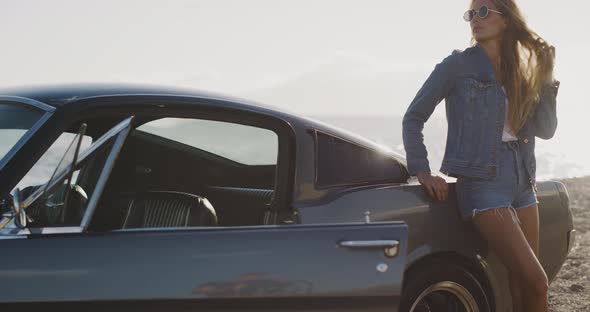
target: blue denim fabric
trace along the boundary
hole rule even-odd
[[[445,98],[448,131],[444,156],[440,171],[450,176],[456,177],[460,175],[488,179],[492,179],[498,175],[499,158],[505,114],[505,94],[496,78],[491,60],[480,45],[476,44],[462,51],[456,50],[437,64],[409,106],[403,118],[403,138],[409,175],[416,175],[419,171],[431,172],[422,133],[424,125],[440,102]],[[544,85],[539,95],[539,102],[522,129],[517,134],[518,140],[522,145],[522,153],[531,184],[536,187],[536,161],[534,152],[535,136],[546,140],[552,138],[557,128],[556,99],[559,83],[555,79],[553,83]]]
[[[521,150],[524,144],[517,141],[510,141],[501,143],[499,157],[499,167],[498,176],[491,180],[469,177],[459,176],[455,185],[458,206],[462,219],[468,219],[477,213],[498,208],[507,208],[515,210],[528,207],[536,203],[539,203],[535,189],[531,183],[525,167],[523,155]]]

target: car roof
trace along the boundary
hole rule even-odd
[[[142,95],[188,97],[207,99],[214,99],[237,104],[278,111],[278,109],[261,103],[241,98],[218,93],[189,88],[150,84],[116,83],[73,83],[69,84],[43,84],[0,88],[0,95],[13,96],[17,96],[36,100],[57,108],[85,99],[97,97],[122,96]]]
[[[14,96],[32,99],[57,108],[75,107],[77,102],[87,99],[99,97],[138,96],[169,96],[181,98],[187,97],[220,101],[227,107],[270,114],[292,123],[296,123],[328,133],[372,149],[380,150],[393,156],[405,164],[405,157],[385,146],[379,144],[355,133],[326,123],[319,120],[290,111],[243,98],[212,92],[195,89],[149,84],[113,83],[72,83],[70,84],[56,84],[34,85],[0,88],[0,96]]]

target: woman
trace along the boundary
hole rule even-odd
[[[422,133],[423,127],[438,103],[445,99],[448,124],[448,136],[441,171],[458,179],[455,186],[459,211],[464,220],[471,220],[477,229],[508,270],[514,311],[547,311],[548,279],[537,258],[539,253],[539,219],[536,192],[534,138],[551,139],[557,127],[556,98],[559,82],[552,77],[556,50],[529,28],[514,0],[472,0],[470,8],[463,17],[470,22],[473,45],[462,51],[455,50],[436,66],[411,103],[403,119],[403,137],[410,175],[415,175],[431,197],[440,200],[448,199],[448,186],[443,178],[431,175]]]

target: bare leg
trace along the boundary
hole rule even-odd
[[[521,223],[520,226],[522,231],[526,238],[529,245],[535,254],[538,260],[539,254],[539,218],[538,207],[536,203],[528,207],[516,210],[519,219]],[[522,293],[526,290],[520,288],[518,292]],[[517,286],[522,286],[519,281]]]
[[[518,218],[520,221],[520,227],[529,245],[538,259],[539,253],[539,221],[538,208],[536,204],[535,204],[525,208],[516,210]],[[510,289],[512,298],[513,312],[517,312],[524,311],[522,295],[524,290],[521,288],[521,284],[517,275],[515,274],[509,274]]]
[[[536,203],[534,205],[524,208],[516,210],[520,223],[520,227],[529,245],[535,254],[538,260],[539,258],[539,211]],[[517,312],[524,311],[522,300],[522,291],[520,283],[516,274],[509,274],[510,284],[510,294],[512,297],[512,311]]]
[[[523,304],[527,311],[544,312],[548,311],[547,300],[547,294],[548,284],[547,277],[534,252],[529,245],[525,236],[519,225],[516,221],[514,212],[510,209],[506,208],[500,208],[478,213],[473,219],[474,224],[494,252],[500,259],[508,270],[510,275],[517,276],[521,291]]]
[[[509,275],[509,283],[510,291],[512,299],[512,311],[515,312],[520,312],[524,311],[523,307],[522,292],[520,283],[517,275],[509,272],[508,277]]]
[[[536,203],[526,208],[523,208],[516,210],[519,219],[521,223],[520,226],[530,246],[534,252],[537,257],[539,256],[539,216],[538,207]]]

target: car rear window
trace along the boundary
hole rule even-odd
[[[393,158],[385,154],[321,132],[317,132],[316,184],[319,186],[331,186],[360,184],[383,183],[402,183],[408,179],[404,173],[403,166]]]

